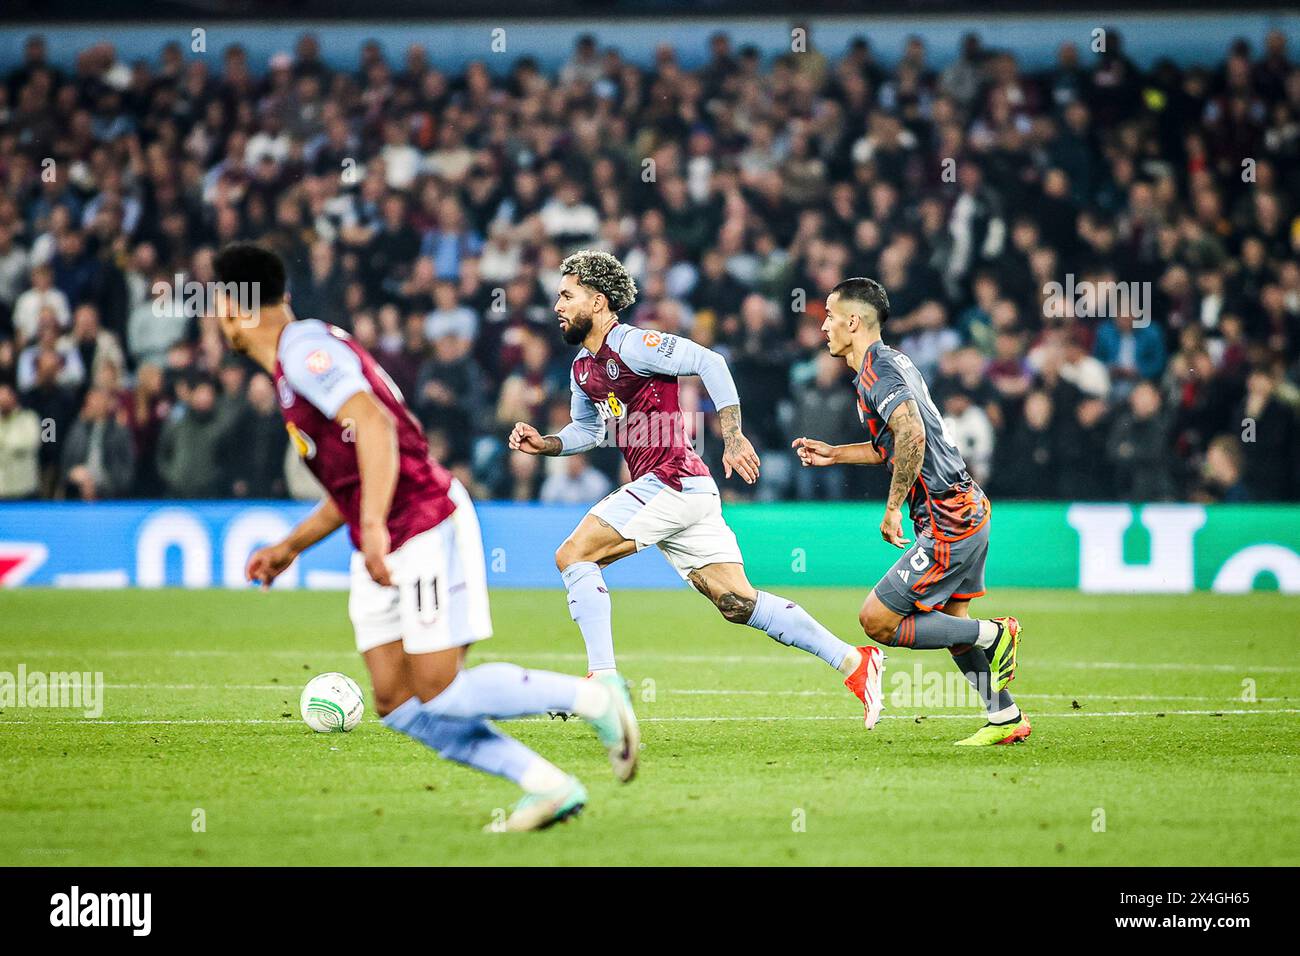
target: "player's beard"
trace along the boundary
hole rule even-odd
[[[568,345],[579,345],[593,329],[593,317],[591,312],[581,312],[569,321],[561,330],[563,338]]]

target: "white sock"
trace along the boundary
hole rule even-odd
[[[529,793],[539,794],[557,790],[568,782],[568,775],[545,759],[537,756],[524,772],[519,782],[520,786]]]
[[[1020,713],[1018,706],[1014,703],[1009,706],[1000,710],[988,714],[988,722],[996,724],[1005,723],[1019,718]]]
[[[979,636],[974,645],[981,648],[987,648],[992,645],[1000,632],[1000,627],[997,622],[987,619],[979,619]]]

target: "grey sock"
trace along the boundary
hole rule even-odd
[[[937,611],[914,613],[901,621],[894,635],[894,642],[897,646],[918,649],[950,648],[955,645],[974,644],[980,633],[980,623],[977,619],[960,618]]]
[[[958,653],[959,646],[950,648],[954,662],[978,693],[988,713],[993,714],[1015,706],[1015,702],[1008,690],[1004,689],[991,698],[992,677],[989,661],[984,651],[978,647],[970,646]]]

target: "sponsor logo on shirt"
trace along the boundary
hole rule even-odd
[[[672,335],[665,335],[658,349],[659,353],[666,357],[671,356],[675,348],[677,337]]]
[[[317,373],[317,379],[321,387],[327,391],[331,390],[341,381],[346,377],[343,369],[339,367],[331,367],[321,373]],[[394,395],[400,399],[400,391],[393,385],[392,390]]]
[[[649,348],[655,348],[659,346],[662,340],[661,334],[656,331],[649,331],[644,336],[643,341],[645,346]]]
[[[585,385],[589,377],[590,371],[584,370],[578,374],[578,385]]]

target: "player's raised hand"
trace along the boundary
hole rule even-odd
[[[803,466],[827,466],[835,464],[833,446],[819,440],[802,437],[794,439],[791,447],[794,448]]]
[[[906,547],[910,543],[910,539],[904,538],[902,530],[902,517],[901,510],[887,507],[880,528],[882,538],[889,543],[901,549]]]
[[[297,554],[282,542],[258,549],[250,556],[246,569],[246,578],[251,582],[259,583],[262,590],[269,590],[274,579],[291,565]]]
[[[747,484],[754,484],[759,476],[760,459],[749,440],[742,434],[737,434],[727,440],[722,459],[725,477],[730,478],[734,470]]]
[[[540,434],[535,427],[527,423],[517,421],[509,437],[508,444],[511,450],[521,451],[533,455],[539,455],[545,450],[545,444]]]

